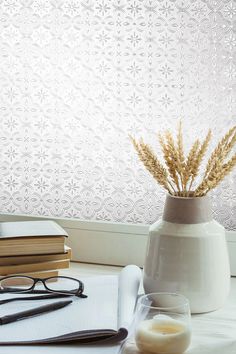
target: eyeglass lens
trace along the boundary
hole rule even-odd
[[[79,288],[80,284],[77,280],[72,279],[68,278],[63,278],[57,277],[59,278],[50,278],[46,280],[45,279],[45,284],[48,289],[55,292],[77,292]]]
[[[22,277],[18,276],[20,277],[11,277],[4,279],[0,280],[0,289],[2,290],[6,290],[12,292],[16,291],[14,292],[26,291],[30,289],[33,285],[34,284],[34,280],[26,277]]]

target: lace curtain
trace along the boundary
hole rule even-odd
[[[186,151],[197,137],[203,138],[210,126],[213,131],[212,148],[226,130],[235,123],[236,53],[236,6],[235,1],[223,0],[150,0],[146,1],[138,0],[0,0],[0,155],[0,199],[1,213],[39,215],[130,223],[152,223],[161,216],[164,200],[164,193],[140,163],[127,135],[141,137],[152,145],[157,154],[161,151],[157,144],[157,132],[167,129],[175,130],[180,117],[183,122]],[[236,229],[236,176],[235,171],[211,194],[215,218],[229,229]]]

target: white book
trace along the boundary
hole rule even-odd
[[[89,296],[86,298],[73,298],[73,303],[62,309],[23,320],[6,325],[1,326],[0,337],[0,345],[13,344],[23,345],[34,344],[46,344],[51,343],[55,344],[73,341],[77,346],[77,353],[87,353],[82,346],[84,351],[79,352],[81,338],[86,341],[86,333],[87,335],[87,344],[91,339],[91,334],[97,344],[102,343],[100,334],[107,334],[107,343],[109,343],[109,338],[113,341],[119,341],[125,338],[128,334],[128,329],[132,320],[141,278],[141,270],[135,266],[127,266],[121,272],[119,276],[104,276],[90,277],[81,279],[84,283],[85,288],[84,293]],[[1,316],[22,311],[45,304],[58,301],[58,299],[40,301],[19,301],[1,305]],[[107,345],[117,351],[117,346],[107,344],[103,347],[103,353],[105,354]],[[13,296],[8,294],[0,294],[0,300]],[[18,297],[25,296],[26,294],[18,295]],[[111,350],[106,353],[114,353]],[[92,349],[89,353],[93,353]],[[2,354],[2,347],[0,351]]]

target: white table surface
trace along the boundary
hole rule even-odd
[[[192,316],[192,321],[193,333],[191,347],[187,350],[186,354],[236,354],[236,276],[231,279],[231,291],[226,304],[223,308],[213,312],[205,314]],[[68,346],[64,345],[58,346],[22,346],[0,347],[0,354],[73,354],[78,353],[78,348],[76,345]],[[81,263],[76,263],[72,262],[70,269],[66,270],[60,272],[60,275],[65,275],[75,277],[101,275],[118,274],[122,268],[121,267],[96,265]],[[115,352],[109,347],[103,347],[102,354],[110,354]],[[83,354],[91,354],[89,349],[84,348]],[[96,353],[101,354],[101,349]]]

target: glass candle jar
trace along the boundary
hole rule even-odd
[[[182,354],[189,346],[191,339],[190,309],[188,300],[183,295],[172,293],[152,293],[141,297],[138,302],[133,325],[133,330],[131,335],[123,345],[121,353],[126,354],[144,353],[147,354]]]

